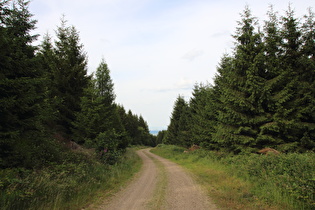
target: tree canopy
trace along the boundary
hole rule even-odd
[[[214,85],[204,85],[196,86],[189,104],[182,99],[176,100],[170,124],[163,143],[186,146],[197,144],[212,149],[229,151],[234,153],[255,152],[265,147],[272,147],[285,152],[315,150],[314,136],[315,132],[314,105],[314,68],[314,14],[310,9],[303,19],[296,18],[293,10],[290,6],[285,14],[279,18],[271,5],[267,14],[269,19],[265,21],[263,27],[260,26],[258,20],[253,16],[249,7],[245,7],[233,37],[235,41],[235,46],[231,55],[224,55],[217,69],[217,74],[214,80]],[[179,126],[181,122],[185,121],[183,116],[190,116],[186,126]],[[179,137],[182,132],[185,136]]]
[[[114,84],[110,76],[110,71],[104,59],[96,70],[95,76],[87,74],[87,55],[81,42],[79,33],[75,27],[68,24],[63,16],[61,23],[57,28],[54,41],[48,33],[44,37],[42,43],[37,47],[33,43],[39,36],[33,34],[37,21],[33,19],[28,9],[29,1],[22,0],[0,1],[0,111],[0,168],[21,167],[31,168],[42,167],[51,162],[63,161],[62,152],[71,142],[75,142],[82,146],[94,149],[98,154],[102,151],[101,159],[106,163],[114,163],[129,144],[155,145],[154,137],[149,133],[149,128],[142,116],[139,117],[125,112],[123,107],[115,104]]]

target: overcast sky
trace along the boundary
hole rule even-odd
[[[56,28],[60,23],[60,18],[64,14],[69,25],[74,25],[80,33],[80,38],[88,55],[89,74],[95,71],[102,58],[105,59],[110,69],[117,97],[116,102],[123,105],[127,111],[131,109],[134,114],[142,115],[148,123],[151,130],[159,130],[167,128],[175,100],[180,94],[189,100],[194,84],[202,82],[212,82],[218,64],[223,54],[231,52],[233,45],[233,40],[231,36],[234,32],[241,13],[247,3],[250,7],[253,14],[261,20],[266,20],[266,14],[269,4],[273,4],[275,9],[282,15],[291,1],[297,17],[301,17],[307,13],[307,8],[315,6],[315,0],[271,0],[267,1],[257,0],[212,0],[31,0],[30,11],[34,14],[34,18],[38,20],[36,33],[42,35],[48,32],[53,35]]]

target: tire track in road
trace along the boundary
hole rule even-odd
[[[150,153],[150,155],[162,163],[166,169],[166,171],[168,178],[167,186],[166,190],[165,203],[162,209],[173,210],[190,210],[194,209],[199,210],[217,210],[216,206],[212,203],[206,194],[202,189],[193,179],[190,174],[185,171],[182,167],[177,164],[159,156],[154,154]]]
[[[152,209],[175,210],[189,210],[193,209],[200,210],[215,210],[217,209],[215,205],[211,203],[208,197],[198,184],[193,180],[191,176],[178,165],[157,155],[151,153],[149,148],[137,151],[137,153],[143,161],[143,166],[140,172],[134,180],[123,190],[117,193],[108,204],[103,204],[100,209],[121,210],[145,210]]]
[[[137,153],[143,161],[143,165],[141,171],[133,181],[123,190],[117,193],[110,202],[111,203],[102,205],[100,209],[119,210],[146,210],[149,202],[153,196],[153,193],[157,183],[158,173],[157,167],[153,160],[146,154],[147,149],[137,151]]]

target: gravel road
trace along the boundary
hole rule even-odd
[[[117,193],[110,201],[103,204],[99,209],[118,210],[147,210],[152,209],[175,210],[213,210],[217,209],[216,207],[209,199],[201,188],[186,171],[176,164],[159,156],[151,153],[149,148],[137,151],[137,153],[143,161],[143,166],[141,170],[134,180],[124,189]]]

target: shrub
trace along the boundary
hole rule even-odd
[[[159,154],[169,158],[184,160],[188,159],[191,162],[206,163],[209,168],[216,166],[233,176],[235,176],[253,184],[252,193],[261,198],[266,200],[271,203],[281,203],[286,206],[290,206],[293,208],[298,207],[302,209],[315,209],[315,157],[315,153],[305,153],[301,154],[297,153],[292,153],[276,155],[265,155],[251,154],[233,155],[228,153],[213,151],[209,151],[201,149],[187,154],[182,152],[182,148],[174,146],[167,146],[159,145],[155,151]]]

